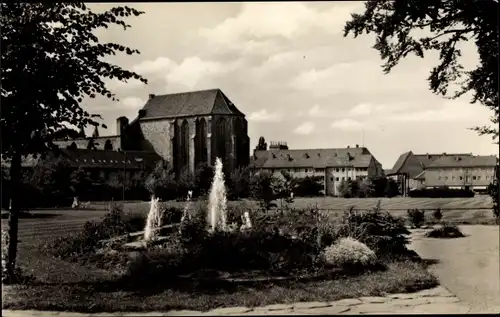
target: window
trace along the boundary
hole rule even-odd
[[[481,176],[477,176],[477,180],[481,180]]]
[[[306,174],[308,171],[307,167],[305,170]]]
[[[339,177],[336,177],[336,181],[339,181]]]
[[[342,168],[342,172],[345,172],[345,168]]]
[[[461,176],[458,178],[461,180],[463,180],[463,177]]]
[[[486,180],[490,179],[489,178],[489,176],[485,176]]]
[[[476,180],[476,176],[473,176],[473,180]]]
[[[448,176],[445,176],[444,179],[447,180],[448,180]]]
[[[440,180],[443,178],[440,176],[437,178]]]
[[[342,177],[342,180],[345,180],[345,177]]]
[[[331,176],[330,181],[333,181],[333,177],[332,178]]]
[[[336,168],[336,172],[339,172],[339,168]]]
[[[351,179],[351,177],[348,177],[349,182]]]
[[[324,169],[322,168],[318,168],[314,170],[317,172],[324,172]]]

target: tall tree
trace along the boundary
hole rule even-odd
[[[491,125],[472,128],[482,135],[491,135],[494,141],[498,138],[499,111],[498,88],[498,13],[499,5],[497,0],[398,0],[394,1],[376,0],[366,2],[364,14],[352,14],[352,19],[345,24],[344,36],[351,34],[356,37],[364,33],[375,33],[377,37],[373,48],[379,51],[385,73],[390,72],[401,60],[412,53],[422,58],[427,51],[439,51],[440,62],[430,73],[428,80],[432,92],[453,99],[472,92],[472,103],[479,103],[492,110]],[[479,62],[474,70],[466,70],[460,63],[461,50],[458,43],[474,40],[479,56]],[[428,31],[429,35],[420,37],[415,35],[416,30]],[[460,87],[452,93],[448,93],[452,84]]]
[[[23,156],[31,154],[41,154],[55,147],[53,141],[57,135],[69,125],[80,127],[99,124],[100,115],[88,113],[81,105],[84,97],[96,98],[97,94],[115,101],[115,95],[106,86],[104,79],[114,79],[125,81],[132,78],[148,83],[143,77],[106,61],[106,57],[121,52],[131,55],[140,53],[139,51],[114,43],[101,43],[94,33],[97,29],[114,25],[120,26],[126,29],[131,26],[125,23],[125,19],[132,16],[138,16],[144,13],[128,7],[116,7],[101,13],[93,13],[84,3],[34,3],[2,2],[0,6],[2,13],[0,17],[1,37],[1,83],[2,118],[0,118],[1,150],[2,156],[10,161],[10,171],[12,195],[9,222],[9,244],[7,258],[7,269],[12,282],[16,260],[21,162]]]

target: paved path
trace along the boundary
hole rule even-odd
[[[454,313],[470,313],[470,307],[460,302],[461,301],[442,286],[431,289],[409,294],[394,294],[383,297],[365,297],[354,299],[347,299],[331,302],[304,302],[292,304],[280,304],[254,308],[238,307],[215,309],[207,312],[189,311],[179,311],[139,313],[99,313],[95,314],[81,313],[29,311],[21,311],[3,310],[1,314],[5,317],[35,317],[66,316],[71,317],[96,316],[169,316],[192,315],[279,315],[310,314],[314,315],[353,314],[404,314],[427,313],[431,314]]]
[[[495,309],[500,313],[500,283],[499,226],[460,226],[460,230],[465,234],[466,238],[446,239],[432,239],[424,237],[425,231],[421,230],[414,232],[411,247],[424,259],[430,259],[439,261],[429,269],[439,278],[441,284],[463,301],[470,305],[474,311],[485,311],[489,309]]]

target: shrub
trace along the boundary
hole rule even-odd
[[[240,168],[233,170],[230,175],[229,182],[229,197],[234,200],[248,197],[250,194],[250,173],[248,167],[240,167]]]
[[[433,212],[433,216],[436,221],[440,222],[442,218],[442,216],[443,216],[440,208],[438,208]]]
[[[500,222],[500,205],[499,198],[500,200],[499,185],[498,180],[495,180],[493,183],[489,184],[488,189],[488,193],[491,198],[492,198],[493,204],[493,208],[492,210],[494,215],[497,220],[497,223]],[[497,167],[497,171],[499,169],[498,165]]]
[[[326,248],[324,252],[324,256],[325,260],[328,265],[343,268],[347,266],[366,266],[375,264],[376,258],[376,253],[364,244],[350,237],[346,237],[341,239],[334,244]]]
[[[258,201],[259,205],[262,209],[268,210],[274,207],[276,207],[275,196],[272,185],[274,178],[272,174],[266,171],[262,171],[252,176],[250,180],[250,186],[251,196]]]
[[[175,179],[175,175],[167,161],[159,161],[153,170],[146,179],[145,183],[145,187],[150,193],[159,198],[163,200],[169,200],[177,197],[177,183]]]
[[[400,192],[399,187],[396,181],[392,179],[388,178],[386,178],[384,192],[384,196],[390,198],[400,195]]]
[[[445,223],[440,226],[440,227],[433,230],[427,233],[426,236],[432,238],[457,238],[464,237],[463,233],[460,230],[457,226],[453,224],[449,224]]]
[[[365,244],[371,249],[375,251],[378,256],[387,255],[405,254],[407,251],[406,246],[409,242],[407,237],[410,233],[405,226],[404,219],[393,216],[387,212],[382,212],[380,206],[380,200],[376,207],[369,211],[363,212],[356,211],[352,208],[344,213],[336,228],[334,240],[344,237],[352,237]]]
[[[357,196],[359,189],[359,185],[358,181],[349,179],[347,180],[342,180],[340,184],[338,186],[338,191],[340,196],[344,198],[352,198]]]
[[[195,185],[193,195],[197,196],[196,197],[205,195],[209,192],[213,177],[214,173],[213,167],[205,163],[201,163],[196,167],[195,174]]]
[[[467,198],[474,197],[474,192],[471,190],[461,189],[439,188],[430,188],[428,189],[419,189],[410,191],[409,194],[410,197],[415,197],[436,198]]]
[[[323,182],[323,178],[319,176],[313,176],[311,177],[307,176],[304,178],[299,178],[301,179],[294,178],[292,182],[293,182],[293,191],[295,197],[313,197],[320,196],[322,190],[324,190]]]
[[[408,218],[411,224],[414,228],[419,228],[424,224],[425,220],[425,210],[413,209],[409,210],[407,210],[407,212]]]

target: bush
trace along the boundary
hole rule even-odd
[[[442,216],[443,216],[440,208],[438,208],[433,212],[433,216],[436,221],[440,222],[442,218]]]
[[[145,184],[145,188],[152,194],[162,200],[169,200],[173,199],[177,197],[177,184],[175,179],[175,175],[167,161],[159,161],[153,170],[146,179]]]
[[[293,191],[295,197],[316,197],[321,195],[321,193],[324,189],[322,177],[318,176],[313,176],[311,177],[307,176],[307,177],[299,179],[294,178],[292,182],[293,182]]]
[[[464,235],[456,225],[452,224],[444,224],[439,227],[427,233],[426,236],[432,238],[457,238],[464,237]]]
[[[493,204],[493,210],[492,210],[496,219],[497,219],[497,223],[500,222],[500,205],[499,198],[500,200],[499,185],[498,180],[496,180],[488,186],[488,193],[491,198],[492,198]],[[497,165],[497,171],[499,167]]]
[[[44,246],[45,250],[58,258],[67,259],[73,261],[78,261],[82,255],[87,255],[95,251],[98,246],[99,241],[112,238],[129,232],[141,230],[144,225],[144,218],[136,215],[126,217],[123,212],[123,207],[115,203],[111,203],[109,211],[103,218],[101,222],[89,221],[85,223],[81,232],[65,237],[60,237],[48,243]]]
[[[413,209],[409,210],[407,210],[407,212],[408,218],[411,224],[414,228],[419,228],[424,224],[425,220],[425,210]]]
[[[426,198],[467,198],[474,197],[474,192],[471,190],[461,189],[439,188],[434,188],[430,189],[421,189],[413,190],[409,192],[409,197],[421,198],[425,197]]]
[[[366,245],[350,237],[346,237],[341,239],[334,244],[326,248],[324,252],[324,257],[327,264],[333,266],[343,268],[347,266],[366,266],[375,264],[376,258],[376,254]]]
[[[230,175],[229,182],[229,199],[234,200],[248,197],[250,194],[250,170],[246,167],[240,167],[240,168],[233,170]]]
[[[275,196],[272,185],[274,181],[274,176],[270,173],[266,171],[262,171],[252,176],[250,180],[250,186],[251,196],[259,202],[259,206],[263,209],[268,210],[274,207],[276,207]]]
[[[406,254],[408,250],[406,246],[409,242],[407,237],[410,233],[407,229],[402,218],[395,217],[387,212],[382,212],[380,206],[380,200],[376,207],[369,211],[365,212],[356,211],[352,208],[346,211],[336,227],[335,232],[334,241],[343,237],[352,237],[365,244],[376,253],[378,257],[386,255],[393,256],[400,254]]]

